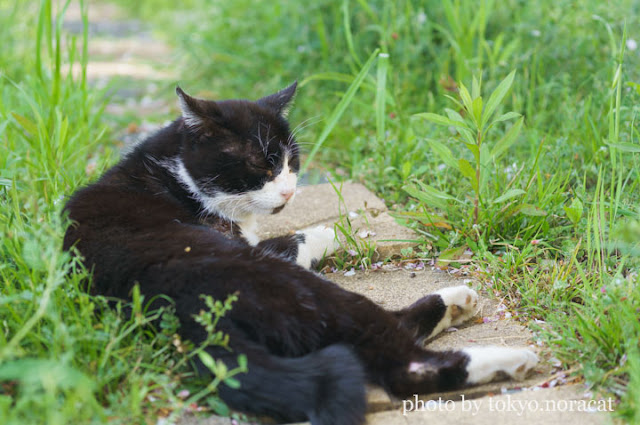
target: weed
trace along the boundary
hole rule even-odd
[[[188,385],[194,372],[186,366],[190,357],[176,339],[177,321],[168,308],[150,309],[149,302],[136,291],[130,304],[117,303],[114,311],[109,300],[88,294],[90,275],[72,254],[61,250],[62,235],[68,223],[60,212],[67,196],[115,160],[114,148],[107,141],[107,132],[101,123],[105,97],[101,90],[89,87],[85,72],[88,60],[88,26],[87,3],[79,2],[85,30],[80,38],[67,37],[62,28],[62,18],[70,2],[56,3],[43,0],[38,8],[27,7],[25,2],[0,2],[0,20],[13,19],[15,23],[0,25],[0,37],[5,41],[2,59],[0,118],[0,277],[0,414],[3,424],[55,424],[112,422],[141,423],[166,408],[186,407],[177,395],[182,387]],[[78,62],[83,70],[78,80],[64,70]],[[229,380],[237,371],[218,371],[219,380]],[[30,46],[23,46],[21,40],[30,40]],[[207,386],[208,396],[216,386]],[[10,14],[3,13],[8,5]]]

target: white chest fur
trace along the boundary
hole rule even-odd
[[[245,219],[240,222],[241,232],[243,237],[250,245],[255,246],[261,241],[257,234],[257,230],[258,226],[257,221],[255,215],[251,214]]]

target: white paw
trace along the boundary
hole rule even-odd
[[[480,384],[492,381],[504,375],[516,380],[521,380],[525,379],[528,373],[535,367],[538,362],[538,357],[534,352],[528,349],[504,347],[487,346],[485,347],[471,347],[461,350],[468,355],[470,360],[467,366],[468,377],[467,378],[467,383],[472,384]]]
[[[305,241],[298,245],[298,250],[297,263],[305,268],[309,268],[314,261],[318,261],[325,256],[334,253],[339,246],[336,237],[334,229],[322,225],[315,227],[295,232],[304,236]]]
[[[462,285],[460,286],[443,288],[434,293],[441,297],[446,307],[446,311],[444,316],[436,326],[428,337],[433,337],[449,327],[459,325],[470,319],[475,313],[478,300],[478,295],[474,290]]]

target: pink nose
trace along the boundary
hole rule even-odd
[[[281,191],[281,195],[287,202],[294,194],[294,190],[285,190]]]

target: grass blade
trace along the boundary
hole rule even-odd
[[[493,92],[489,98],[486,104],[485,109],[483,113],[480,127],[484,127],[494,113],[496,108],[500,105],[503,99],[511,87],[514,80],[516,71],[514,70],[503,80]]]
[[[524,117],[519,118],[507,132],[496,144],[491,151],[491,157],[495,159],[499,157],[511,146],[514,144],[519,134],[523,124]]]
[[[378,143],[382,143],[385,138],[385,122],[386,118],[385,114],[386,100],[386,79],[389,60],[389,54],[385,53],[380,53],[378,56],[376,99],[376,125],[377,139]]]
[[[340,101],[334,109],[329,118],[327,123],[300,170],[300,174],[303,174],[315,156],[318,151],[334,128],[346,109],[353,99],[356,93],[369,72],[380,50],[376,49],[371,55],[351,84]]]

